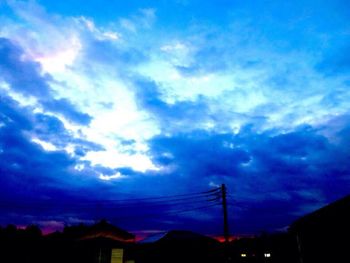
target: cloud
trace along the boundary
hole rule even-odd
[[[317,130],[310,127],[300,127],[294,131],[282,134],[272,130],[261,133],[257,133],[248,128],[241,130],[236,136],[230,133],[218,134],[202,131],[197,131],[169,136],[156,136],[150,142],[150,153],[155,163],[168,169],[163,170],[182,178],[183,184],[188,185],[195,182],[195,186],[226,183],[228,187],[232,201],[232,211],[236,218],[236,227],[242,231],[254,228],[253,232],[265,229],[271,229],[287,225],[295,218],[311,210],[302,208],[307,204],[315,208],[324,205],[327,201],[336,199],[348,193],[345,186],[350,184],[348,178],[350,170],[344,157],[349,155],[345,145],[340,144],[334,145],[325,137],[319,134]],[[257,210],[262,211],[257,214],[265,214],[261,224],[253,221]],[[304,192],[314,192],[313,197],[305,196]],[[335,159],[331,156],[343,156]],[[332,190],[328,187],[332,184]]]
[[[144,169],[152,168],[153,166],[142,152],[144,138],[148,138],[157,132],[157,128],[144,112],[137,110],[132,93],[128,88],[126,77],[135,66],[147,59],[147,55],[138,44],[132,43],[113,25],[105,26],[97,25],[94,21],[83,16],[77,17],[52,16],[43,8],[37,5],[23,3],[19,5],[15,4],[11,5],[14,11],[18,16],[18,20],[8,21],[7,28],[13,29],[1,31],[7,38],[21,45],[20,52],[30,61],[36,61],[40,71],[35,72],[39,77],[50,74],[50,81],[45,82],[50,86],[50,96],[38,101],[33,101],[32,105],[36,106],[35,110],[44,112],[58,117],[75,137],[81,137],[103,146],[103,150],[82,150],[76,151],[83,157],[93,162],[92,158],[101,160],[100,164],[105,164],[107,159],[107,165],[124,163],[135,164],[142,160]],[[133,153],[124,151],[118,142],[126,139],[132,139],[137,140],[136,148]],[[23,104],[26,100],[15,94],[11,94]],[[151,15],[151,10],[145,10],[145,15]],[[113,32],[119,38],[111,37]],[[28,23],[32,27],[24,27]],[[143,129],[143,134],[137,131]],[[74,151],[68,148],[69,153]],[[34,44],[39,43],[43,45]]]
[[[85,113],[82,113],[76,110],[75,107],[69,100],[65,99],[59,99],[57,100],[46,101],[42,103],[46,109],[46,110],[62,114],[64,116],[68,119],[76,123],[83,125],[88,125],[91,121],[92,117]]]
[[[69,120],[77,123],[86,125],[90,123],[91,117],[87,114],[83,114],[76,110],[74,105],[66,99],[55,99],[54,95],[49,83],[52,78],[47,74],[42,74],[40,64],[29,59],[24,59],[25,55],[22,49],[7,39],[1,37],[0,42],[0,54],[2,79],[9,84],[12,90],[27,96],[34,96],[46,110],[61,114]]]
[[[135,218],[140,214],[149,213],[149,206],[146,202],[142,208],[135,210],[136,204],[131,207],[123,204],[121,209],[118,203],[105,201],[99,202],[95,200],[131,198],[130,189],[139,189],[140,185],[138,178],[144,177],[144,174],[131,171],[130,168],[120,169],[113,169],[99,165],[94,166],[89,162],[80,160],[81,155],[85,155],[86,152],[104,150],[94,143],[77,138],[69,131],[59,119],[53,116],[34,112],[32,106],[23,106],[2,92],[0,108],[0,171],[1,175],[0,182],[4,189],[0,195],[1,204],[0,209],[2,215],[0,219],[1,224],[13,223],[26,224],[38,221],[43,227],[47,221],[68,222],[67,217],[76,216],[77,220],[83,222],[107,216],[116,222],[120,222],[128,226],[135,227],[135,222],[130,225],[129,220],[120,219],[135,213]],[[31,138],[38,138],[42,141],[55,145],[55,149],[47,149]],[[126,178],[126,182],[121,184],[114,181],[117,174]],[[153,213],[161,213],[173,207],[159,206]],[[68,146],[72,147],[76,150],[71,154],[63,149]],[[138,192],[142,195],[150,194],[148,187]],[[149,186],[153,185],[151,177],[143,183]],[[133,174],[132,184],[128,185],[128,177]],[[151,226],[150,222],[145,222],[146,225]],[[138,201],[137,206],[141,205]]]
[[[6,95],[2,94],[1,99],[0,129],[1,181],[6,189],[3,193],[9,196],[8,198],[20,201],[25,196],[36,199],[41,199],[45,194],[50,196],[51,190],[54,196],[55,191],[65,192],[69,189],[73,190],[85,186],[92,185],[98,181],[98,177],[100,173],[98,169],[94,170],[91,164],[87,161],[83,162],[78,159],[88,151],[96,151],[104,149],[96,144],[80,138],[76,138],[66,129],[60,120],[52,116],[39,113],[33,113],[30,107],[24,107]],[[75,152],[69,153],[66,151],[66,147],[71,147]],[[45,145],[52,145],[53,149],[46,149]],[[80,165],[83,169],[76,169]]]
[[[86,45],[84,51],[83,51],[90,61],[92,61],[96,63],[100,63],[106,66],[110,67],[111,65],[120,66],[130,66],[139,64],[147,59],[147,55],[140,50],[130,47],[126,46],[126,47],[120,44],[112,42],[108,40],[102,40],[94,39],[94,36],[89,36],[93,38],[88,40],[85,44]]]
[[[76,138],[66,130],[63,124],[55,117],[39,113],[33,113],[31,107],[24,107],[6,95],[1,94],[0,115],[0,182],[3,188],[0,195],[2,215],[0,219],[1,223],[17,222],[23,224],[32,222],[36,220],[49,220],[55,217],[55,213],[60,212],[64,215],[75,212],[77,216],[84,217],[88,210],[82,207],[74,211],[67,208],[70,201],[85,199],[98,189],[106,188],[97,177],[104,173],[107,175],[114,172],[107,168],[101,167],[94,167],[87,161],[83,162],[79,160],[80,154],[70,154],[63,150],[66,145],[73,145],[79,151],[101,150],[101,147],[91,142]],[[55,149],[48,150],[32,138],[39,138],[43,141],[55,145]],[[104,193],[111,191],[111,186]],[[76,169],[79,165],[82,169]],[[55,218],[61,220],[61,216]]]
[[[0,38],[0,66],[2,78],[11,85],[12,89],[16,91],[20,92],[28,96],[35,96],[39,98],[39,99],[43,98],[50,97],[51,93],[50,88],[46,81],[50,80],[48,75],[44,76],[41,75],[41,69],[40,64],[24,58],[23,50],[18,46],[14,44],[8,39],[4,38]]]
[[[130,17],[128,18],[120,18],[119,20],[120,27],[130,32],[135,33],[136,33],[141,30],[148,30],[152,27],[156,20],[156,10],[153,8],[140,8],[142,9],[138,9],[136,13]]]
[[[135,87],[136,99],[140,109],[146,110],[153,115],[156,121],[160,123],[161,128],[165,131],[175,133],[180,130],[185,130],[198,129],[201,125],[202,121],[205,124],[215,117],[211,114],[208,103],[202,96],[193,101],[185,101],[173,103],[168,103],[164,100],[157,84],[150,80],[140,78],[135,81]]]

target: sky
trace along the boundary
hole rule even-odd
[[[148,198],[206,192],[223,184],[227,185],[230,232],[239,235],[283,230],[296,219],[348,194],[350,187],[350,3],[341,0],[251,1],[228,0],[202,1],[197,0],[63,1],[38,0],[34,1],[0,0],[0,226],[12,223],[19,225],[36,224],[47,230],[62,229],[66,224],[91,223],[100,218],[106,218],[115,224],[135,233],[144,234],[173,229],[185,229],[212,235],[222,234],[222,209],[203,195],[193,195],[159,204]]]

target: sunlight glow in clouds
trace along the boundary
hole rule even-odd
[[[89,41],[119,41],[119,33],[98,28],[92,20],[82,17],[78,19],[71,19],[73,27],[67,27],[71,24],[62,18],[57,17],[46,19],[50,16],[44,15],[44,10],[36,6],[29,5],[29,10],[24,9],[18,12],[28,22],[35,22],[32,29],[37,31],[26,30],[24,34],[32,36],[26,39],[18,39],[16,33],[8,31],[5,35],[14,36],[26,49],[27,54],[34,60],[40,63],[43,71],[48,73],[57,81],[51,85],[58,97],[69,99],[94,118],[88,127],[77,127],[58,116],[65,123],[66,129],[70,127],[76,136],[83,136],[87,139],[102,145],[108,150],[88,153],[82,160],[88,160],[95,164],[104,165],[113,168],[127,166],[142,171],[156,168],[143,152],[129,153],[124,153],[117,149],[117,144],[114,140],[123,139],[128,140],[132,139],[137,140],[140,144],[144,144],[143,140],[148,139],[159,131],[149,118],[146,113],[136,108],[133,95],[126,87],[127,83],[119,80],[115,74],[111,73],[111,69],[104,66],[100,68],[92,66],[87,53],[85,58],[84,48],[93,43]],[[145,17],[142,21],[143,25],[151,26],[149,20],[154,18],[154,10],[141,10]],[[51,143],[36,140],[45,149],[52,150]],[[86,27],[90,35],[88,39],[83,40],[83,33],[81,26]],[[44,40],[47,45],[37,46],[33,49],[34,43]],[[34,17],[30,10],[38,12],[42,17]],[[71,37],[61,37],[68,32]],[[88,72],[89,68],[93,69],[93,72]],[[14,10],[18,11],[16,3]],[[26,100],[19,100],[23,104]],[[140,151],[137,147],[133,150]]]
[[[90,152],[86,155],[85,159],[91,161],[92,165],[97,165],[97,164],[112,168],[125,167],[131,167],[137,171],[145,172],[148,170],[157,170],[157,169],[147,156],[143,154],[134,154],[122,153],[118,150],[111,148],[106,148],[106,151]]]
[[[124,178],[123,177],[120,173],[119,173],[117,173],[117,174],[109,176],[107,176],[102,174],[98,177],[102,180],[110,181],[109,180]]]
[[[73,37],[73,38],[67,41],[67,48],[61,47],[55,52],[51,54],[44,54],[43,56],[34,58],[33,59],[39,62],[43,68],[44,71],[49,73],[52,74],[59,72],[63,72],[67,67],[72,66],[78,54],[82,47],[78,38],[77,37]]]

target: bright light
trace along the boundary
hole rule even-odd
[[[51,73],[58,73],[64,71],[67,67],[72,65],[77,57],[82,47],[80,40],[76,35],[67,40],[67,46],[62,46],[56,50],[51,51],[44,54],[40,56],[33,58],[40,63],[44,71]]]
[[[247,256],[244,252],[243,254],[242,252],[241,257],[246,257]]]
[[[269,253],[264,253],[264,257],[267,258],[271,257],[271,254]]]

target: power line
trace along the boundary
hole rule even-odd
[[[181,199],[184,201],[178,202],[180,201],[172,202],[168,202],[164,201],[164,202],[151,203],[147,202],[143,203],[123,204],[115,204],[111,203],[107,204],[105,203],[101,204],[104,206],[106,207],[121,208],[133,207],[142,205],[143,206],[151,207],[156,206],[176,206],[189,204],[189,200],[191,204],[194,203],[206,203],[220,200],[220,198],[211,198],[213,199],[197,200]],[[97,205],[102,205],[99,204],[94,204]]]
[[[103,202],[106,203],[111,202],[116,203],[139,202],[145,201],[150,202],[167,202],[185,200],[192,198],[200,198],[211,197],[214,195],[218,196],[220,193],[220,188],[216,188],[208,191],[184,194],[172,195],[161,196],[151,197],[140,198],[126,199],[84,199],[79,200],[79,199],[73,200],[75,201],[65,199],[57,200],[52,199],[40,200],[20,200],[21,203],[27,203],[31,204],[36,203],[43,203],[56,202],[65,203],[65,202],[73,204],[75,202],[85,203],[88,204],[99,203]],[[9,203],[13,202],[15,200],[11,200]]]
[[[164,215],[180,214],[208,208],[220,205],[220,203],[214,203],[214,204],[203,206],[185,209],[181,210],[173,211],[158,213],[141,214],[137,214],[132,216],[126,216],[110,218],[113,220],[123,220],[125,219],[132,220],[136,219],[137,221],[138,219],[143,220],[144,218],[157,216]]]
[[[153,197],[138,198],[128,199],[114,199],[100,200],[103,201],[111,201],[120,202],[137,201],[150,200],[169,199],[176,197],[182,197],[189,196],[187,197],[194,196],[202,196],[209,195],[215,193],[219,193],[220,189],[221,188],[216,188],[208,191],[199,192],[183,194],[173,195],[169,195]],[[90,200],[93,201],[95,200]]]
[[[141,206],[144,207],[152,207],[173,206],[186,205],[194,203],[206,203],[216,201],[221,199],[217,198],[212,198],[214,199],[198,200],[186,200],[179,202],[180,201],[174,202],[169,202],[147,203],[140,203],[126,204],[110,203],[98,202],[93,204],[81,203],[59,203],[59,204],[51,202],[39,203],[30,203],[32,204],[24,203],[5,203],[0,204],[0,208],[26,208],[30,209],[41,208],[53,208],[51,209],[60,208],[80,209],[97,207],[114,209],[123,208],[132,208]]]
[[[208,191],[186,194],[173,195],[153,197],[146,198],[132,199],[113,199],[101,200],[103,199],[95,200],[55,200],[51,199],[43,200],[23,200],[19,203],[17,203],[12,200],[9,202],[1,202],[0,207],[17,208],[53,208],[61,206],[68,206],[71,208],[81,208],[94,206],[98,206],[106,208],[126,208],[136,206],[167,206],[186,205],[189,201],[193,203],[210,202],[218,200],[220,197],[220,188],[216,188]]]
[[[23,200],[18,204],[15,199],[8,202],[0,202],[0,208],[2,211],[7,210],[13,210],[20,209],[24,211],[31,210],[29,211],[37,210],[48,215],[67,214],[75,213],[87,216],[87,213],[94,217],[106,217],[113,220],[142,220],[146,218],[154,217],[159,219],[163,216],[170,215],[178,215],[198,210],[207,209],[219,205],[222,197],[221,188],[216,188],[206,191],[183,194],[161,196],[129,199],[83,200],[70,200],[66,199],[60,200],[49,199],[43,200]],[[115,217],[117,213],[125,214],[125,216]],[[138,214],[131,214],[134,212],[141,212]],[[146,210],[151,211],[148,214]],[[141,208],[136,209],[137,206]]]
[[[88,203],[94,203],[98,202],[98,203],[102,202],[109,203],[121,203],[132,204],[134,203],[139,204],[140,202],[151,203],[153,203],[174,202],[188,200],[196,198],[196,199],[200,198],[206,200],[210,200],[221,195],[218,191],[211,193],[194,196],[191,196],[178,198],[174,198],[162,199],[158,198],[154,200],[156,198],[148,199],[133,199],[128,201],[122,200],[115,200],[111,199],[103,200],[92,200],[85,202]]]

